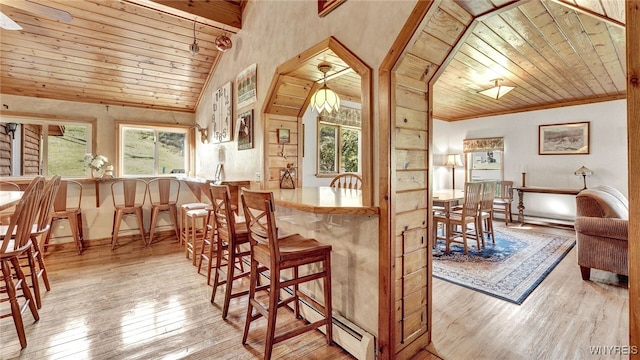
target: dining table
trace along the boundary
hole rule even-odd
[[[22,196],[24,192],[22,191],[0,191],[0,211],[11,207],[18,203],[22,197]]]
[[[438,206],[442,207],[444,212],[449,213],[451,208],[459,204],[464,198],[464,191],[455,189],[443,189],[439,190],[434,190],[432,196],[432,202],[433,206]]]

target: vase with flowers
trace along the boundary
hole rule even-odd
[[[90,153],[86,153],[84,157],[85,166],[91,169],[92,177],[101,177],[103,173],[103,169],[108,163],[108,158],[102,155],[98,155]]]

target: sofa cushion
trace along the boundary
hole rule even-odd
[[[584,189],[576,196],[576,210],[577,216],[599,217],[606,218],[618,218],[628,220],[629,216],[628,209],[622,201],[615,196],[607,192],[596,189]]]

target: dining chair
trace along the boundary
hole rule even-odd
[[[50,220],[50,229],[54,229],[54,222],[58,222],[66,219],[69,223],[71,235],[74,241],[78,255],[82,253],[84,245],[82,213],[81,212],[81,206],[83,187],[80,182],[71,180],[61,180],[53,205],[53,211]],[[50,239],[54,237],[51,230],[46,233],[44,244],[44,251],[48,250]]]
[[[513,196],[512,192],[513,186],[513,181],[501,181],[497,183],[496,190],[496,194],[495,198],[493,202],[494,207],[494,211],[498,210],[504,213],[505,225],[508,225],[508,223],[513,221],[512,218],[511,205],[513,201]]]
[[[211,185],[212,202],[214,210],[212,216],[216,229],[216,236],[210,238],[215,239],[210,248],[209,258],[213,259],[214,253],[216,257],[215,270],[211,302],[214,302],[218,286],[225,285],[223,304],[222,318],[226,320],[229,308],[230,300],[248,294],[248,290],[233,292],[233,286],[236,281],[250,276],[251,272],[244,269],[243,258],[249,257],[250,253],[248,230],[245,222],[238,222],[231,203],[230,191],[228,185]]]
[[[145,246],[147,245],[143,220],[143,213],[142,208],[146,200],[147,192],[147,183],[141,179],[123,179],[111,183],[111,190],[114,209],[113,224],[113,229],[111,247],[113,251],[116,247],[121,225],[123,219],[125,215],[135,215],[139,230],[140,235]]]
[[[19,185],[13,182],[5,181],[0,181],[0,191],[19,191],[21,190]],[[10,210],[6,211],[0,212],[0,225],[7,224],[10,220],[9,218],[13,212],[13,210]]]
[[[243,189],[241,196],[249,236],[250,246],[251,270],[249,290],[249,297],[242,344],[246,344],[251,322],[262,317],[267,318],[267,323],[264,359],[270,359],[274,344],[284,341],[307,331],[326,326],[326,342],[332,344],[331,266],[330,261],[332,247],[321,243],[314,239],[305,238],[298,234],[279,237],[275,215],[275,205],[272,192],[247,190]],[[287,324],[286,331],[276,336],[277,309],[292,302],[295,317],[300,318],[300,300],[315,308],[322,319],[296,327],[292,324]],[[299,284],[323,278],[323,304],[300,291]],[[269,284],[258,287],[258,269],[263,266],[269,270]],[[256,292],[268,293],[268,305],[264,306],[258,299]],[[318,264],[306,268],[302,277],[299,271],[299,266]],[[292,275],[284,279],[281,273],[285,270],[292,270],[286,275]],[[290,287],[290,294],[287,298],[288,291],[280,291]]]
[[[22,314],[28,307],[35,321],[39,321],[39,316],[36,303],[27,283],[26,277],[21,267],[19,257],[26,253],[27,259],[32,259],[31,231],[38,212],[38,207],[43,191],[45,181],[43,176],[36,176],[29,185],[17,205],[8,225],[0,226],[2,232],[0,244],[0,280],[3,284],[0,288],[0,302],[8,302],[10,309],[9,313],[0,314],[0,318],[11,316],[13,320],[22,350],[27,346]],[[18,299],[24,299],[24,303],[20,304]],[[22,293],[21,297],[17,293],[20,289]]]
[[[453,242],[463,244],[465,255],[468,255],[468,248],[467,239],[470,237],[476,240],[478,250],[480,251],[480,233],[477,226],[478,220],[478,211],[481,199],[483,184],[482,182],[467,182],[465,185],[463,205],[461,205],[460,210],[450,211],[448,217],[444,214],[438,213],[434,215],[434,222],[436,221],[444,224],[446,245],[445,252],[448,256],[450,252],[450,244]],[[459,231],[456,227],[460,227]]]
[[[151,204],[151,217],[148,244],[151,245],[155,232],[157,222],[160,212],[169,212],[176,236],[179,239],[180,234],[178,228],[177,202],[179,197],[180,189],[180,181],[174,178],[156,178],[148,181],[147,185],[149,200]]]
[[[42,307],[39,279],[42,278],[46,290],[50,292],[50,283],[48,277],[44,260],[42,254],[42,249],[39,243],[38,237],[46,237],[50,230],[51,216],[54,200],[60,184],[61,177],[57,175],[45,183],[42,195],[37,209],[38,213],[31,229],[30,238],[32,247],[30,254],[26,253],[20,258],[24,268],[29,268],[29,273],[24,274],[31,278],[31,285],[38,310]]]
[[[337,175],[333,178],[329,187],[350,189],[361,190],[362,186],[362,179],[359,175],[352,173],[345,173]]]
[[[493,243],[495,244],[494,230],[493,225],[493,205],[495,197],[497,181],[483,181],[482,193],[479,207],[478,222],[477,227],[481,238],[482,246],[485,246],[485,237],[490,237]]]

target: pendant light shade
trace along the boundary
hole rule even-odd
[[[196,22],[194,21],[193,35],[194,35],[193,43],[190,46],[190,52],[193,54],[191,55],[195,55],[199,53],[199,47],[197,43],[196,36]]]
[[[497,100],[498,99],[509,92],[515,88],[516,87],[512,86],[501,85],[502,79],[495,79],[494,81],[493,79],[494,85],[494,87],[481,91],[479,91],[479,93]]]
[[[226,52],[229,49],[231,49],[233,45],[231,40],[228,36],[224,35],[220,35],[222,36],[218,36],[215,40],[215,44],[217,49],[222,52]]]
[[[338,95],[333,91],[329,89],[326,83],[326,73],[331,70],[331,65],[326,63],[322,63],[318,65],[319,72],[320,70],[323,74],[324,85],[312,96],[310,103],[311,108],[317,112],[321,114],[324,110],[328,113],[332,113],[334,111],[338,111],[340,107],[340,99]]]

